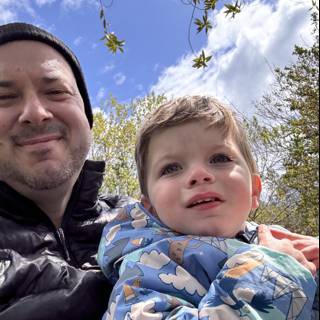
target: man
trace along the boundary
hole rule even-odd
[[[124,197],[98,196],[98,190],[103,180],[104,163],[85,160],[91,143],[92,111],[83,75],[77,58],[61,41],[46,31],[25,23],[14,23],[0,26],[0,320],[27,320],[100,319],[107,306],[111,287],[97,266],[96,255],[103,226],[115,216],[118,209],[131,200]],[[313,238],[290,234],[290,241],[299,241],[299,250],[303,251],[307,259],[319,266],[319,255]],[[288,237],[279,231],[278,238]]]
[[[84,79],[77,58],[63,43],[52,35],[34,26],[22,23],[15,23],[0,26],[0,320],[43,319],[100,319],[108,303],[110,287],[98,267],[95,258],[102,229],[116,208],[127,203],[128,199],[116,197],[97,197],[98,191],[103,178],[104,162],[85,161],[91,142],[92,112]]]

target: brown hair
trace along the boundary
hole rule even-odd
[[[147,196],[148,194],[146,183],[147,171],[146,173],[148,151],[150,140],[155,133],[165,129],[183,124],[188,122],[200,120],[206,120],[210,126],[217,126],[222,129],[224,135],[233,137],[249,168],[251,174],[257,173],[256,163],[253,157],[245,131],[240,121],[231,109],[212,97],[200,96],[186,96],[169,101],[163,104],[147,116],[138,133],[135,148],[135,157],[141,193]]]

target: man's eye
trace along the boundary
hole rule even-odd
[[[182,169],[182,166],[179,164],[170,164],[168,165],[167,165],[162,169],[160,174],[161,176],[166,175],[172,174],[177,172]]]
[[[14,99],[18,97],[16,94],[0,94],[0,100],[7,100]]]
[[[224,154],[215,154],[217,155],[213,155],[210,160],[210,163],[216,164],[223,163],[227,163],[232,161],[232,159],[228,156]]]
[[[51,90],[47,91],[47,94],[52,95],[57,95],[68,94],[68,91],[67,90],[57,89],[53,89],[55,90]]]

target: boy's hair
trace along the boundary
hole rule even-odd
[[[166,129],[193,121],[203,120],[208,121],[208,126],[216,126],[222,129],[224,136],[231,136],[235,141],[249,168],[251,174],[257,173],[256,163],[253,157],[245,131],[240,121],[231,109],[212,97],[200,96],[185,96],[167,102],[163,104],[147,116],[140,129],[137,136],[135,150],[135,158],[137,167],[138,177],[142,195],[148,196],[148,192],[146,183],[147,173],[147,160],[149,144],[151,139],[154,134]]]

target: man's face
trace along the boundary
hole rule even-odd
[[[0,179],[18,190],[25,188],[40,190],[52,189],[61,185],[79,173],[90,147],[91,137],[90,127],[85,114],[83,101],[78,89],[72,70],[63,57],[55,50],[45,44],[35,41],[15,41],[0,46]]]

